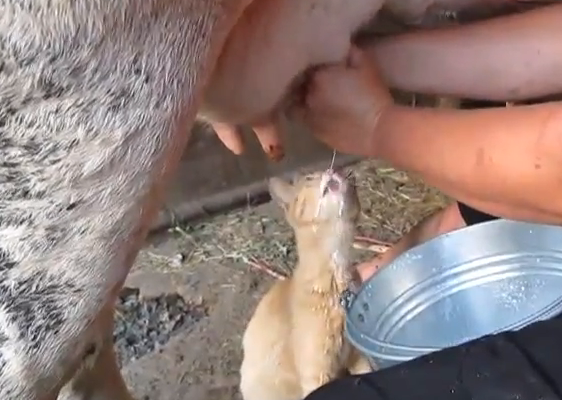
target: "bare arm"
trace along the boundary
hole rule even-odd
[[[389,85],[401,90],[431,94],[494,100],[518,100],[544,96],[562,92],[562,3],[519,14],[493,19],[464,26],[405,34],[383,40],[369,47],[368,52],[375,57],[383,77]]]
[[[508,218],[529,220],[548,223],[562,223],[562,103],[547,103],[542,105],[476,110],[448,110],[420,109],[392,106],[381,115],[373,138],[370,155],[384,159],[399,168],[419,174],[423,179],[457,199],[489,213]]]

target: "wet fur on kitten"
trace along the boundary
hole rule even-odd
[[[340,294],[351,285],[356,278],[351,261],[352,244],[360,208],[353,180],[344,178],[340,173],[322,172],[299,177],[292,183],[279,178],[271,178],[270,183],[270,194],[285,211],[286,219],[294,230],[298,253],[298,262],[291,277],[276,282],[259,303],[248,325],[243,338],[244,357],[241,368],[241,390],[244,400],[299,400],[320,386],[347,373],[361,373],[370,371],[369,363],[348,342],[344,336],[345,313],[340,303]]]

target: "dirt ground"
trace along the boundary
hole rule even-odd
[[[146,299],[166,294],[180,295],[186,302],[205,313],[164,338],[147,354],[140,353],[123,363],[125,375],[137,398],[144,400],[231,400],[238,399],[238,371],[241,353],[241,337],[246,323],[260,297],[278,275],[287,275],[294,264],[295,254],[291,232],[276,205],[271,202],[260,206],[248,208],[183,225],[174,226],[169,231],[153,236],[140,256],[127,284],[128,288],[139,288],[140,297]],[[361,204],[363,209],[358,235],[390,242],[394,241],[415,222],[447,203],[446,199],[436,191],[425,186],[416,179],[372,161],[365,161],[350,167],[357,179]],[[375,256],[370,249],[357,249],[357,260]]]

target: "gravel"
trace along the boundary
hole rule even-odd
[[[188,304],[179,294],[169,294],[147,299],[140,298],[138,289],[125,288],[118,299],[114,331],[114,342],[120,365],[124,365],[162,347],[175,335],[189,328],[206,316],[206,309],[201,305]]]

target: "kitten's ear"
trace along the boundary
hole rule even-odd
[[[294,199],[295,193],[295,189],[293,185],[285,180],[277,177],[269,178],[269,191],[272,198],[275,201],[284,209],[286,209],[289,203]]]

